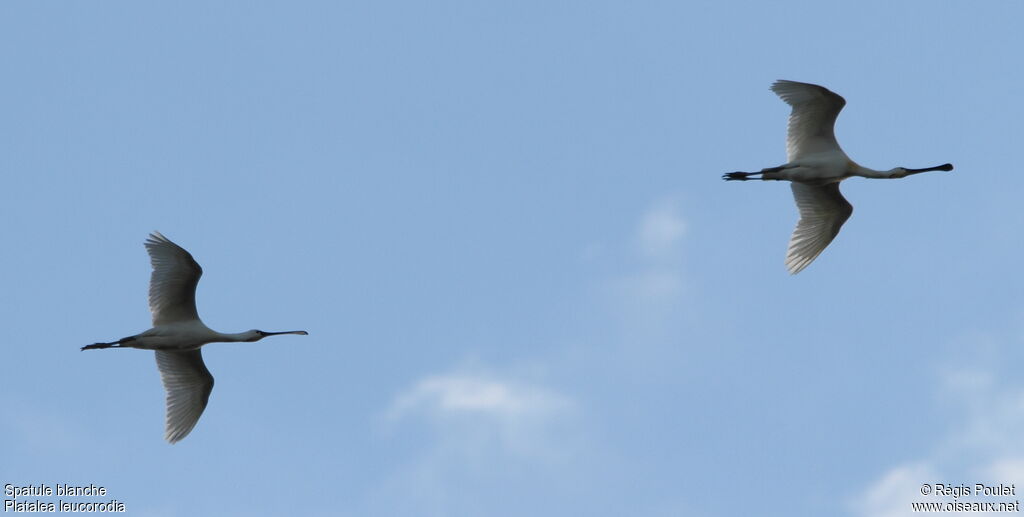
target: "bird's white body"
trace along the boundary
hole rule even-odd
[[[853,176],[855,171],[859,166],[852,162],[840,148],[830,151],[824,151],[805,156],[786,164],[784,169],[776,173],[778,178],[790,181],[796,181],[811,185],[821,185],[838,182]]]
[[[200,347],[213,342],[254,342],[271,335],[291,334],[306,335],[306,331],[270,332],[253,330],[232,334],[220,333],[209,328],[199,318],[195,304],[195,290],[203,271],[189,253],[169,240],[158,232],[153,232],[145,243],[153,268],[150,285],[149,300],[154,326],[144,332],[112,342],[87,345],[81,349],[124,348],[154,350],[167,396],[166,439],[173,444],[188,435],[206,407],[214,382],[202,359]]]
[[[846,102],[843,98],[823,87],[812,84],[781,80],[774,83],[771,88],[783,101],[792,106],[787,137],[787,163],[754,173],[737,172],[724,174],[725,180],[746,180],[758,175],[763,180],[789,180],[800,214],[800,219],[790,241],[786,259],[786,266],[792,274],[796,274],[812,262],[837,235],[842,225],[852,215],[852,207],[839,191],[839,182],[853,176],[872,178],[900,178],[913,174],[935,170],[953,170],[951,164],[922,169],[910,169],[899,167],[884,171],[866,168],[852,161],[840,147],[834,136],[834,123]]]
[[[195,350],[206,344],[214,342],[228,342],[251,341],[250,337],[255,337],[249,332],[234,334],[226,334],[215,331],[206,326],[200,319],[167,323],[153,327],[135,336],[131,347],[149,350],[180,351]]]

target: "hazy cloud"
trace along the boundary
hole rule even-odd
[[[961,417],[942,439],[936,442],[940,445],[927,457],[890,468],[866,489],[852,506],[856,515],[889,517],[918,515],[912,511],[911,502],[950,502],[953,497],[922,496],[919,491],[923,483],[946,483],[954,485],[979,483],[994,484],[1014,484],[1024,488],[1024,442],[1020,438],[1024,433],[1024,388],[999,379],[991,370],[959,367],[948,370],[940,376],[939,391],[942,400],[954,402],[953,409]],[[998,497],[973,497],[966,501],[997,502],[1014,500]]]
[[[396,395],[384,413],[392,432],[406,432],[415,437],[410,443],[419,443],[406,460],[395,468],[370,494],[366,514],[431,516],[466,515],[519,515],[528,513],[533,503],[528,499],[509,498],[509,489],[538,493],[566,490],[559,487],[582,456],[578,453],[585,442],[583,428],[577,421],[577,406],[571,398],[537,382],[478,370],[426,375]],[[493,505],[496,498],[506,501],[499,509]]]
[[[616,314],[622,318],[625,333],[630,336],[631,342],[664,339],[679,317],[685,292],[685,276],[683,272],[683,247],[687,224],[681,215],[680,204],[674,200],[659,200],[652,203],[640,216],[631,239],[632,245],[630,252],[633,267],[610,280],[609,284]]]
[[[565,397],[529,384],[499,379],[479,374],[448,374],[425,377],[394,399],[388,413],[393,420],[408,414],[421,411],[438,416],[457,413],[487,415],[504,418],[531,417],[565,408],[570,404]]]
[[[496,453],[546,460],[562,456],[568,448],[561,441],[565,438],[560,433],[572,424],[576,407],[571,398],[536,383],[493,374],[475,371],[432,375],[422,378],[394,398],[385,414],[390,425],[415,426],[425,425],[435,434],[437,446],[457,456],[478,457]]]
[[[661,201],[648,208],[642,217],[637,232],[636,239],[639,250],[644,257],[651,260],[671,260],[679,257],[680,245],[687,228],[686,224],[680,214],[678,203],[671,201]]]
[[[902,517],[911,513],[911,502],[918,501],[925,501],[920,494],[919,490],[923,482],[930,482],[939,479],[934,471],[928,466],[922,463],[902,465],[892,468],[869,486],[853,505],[858,515],[877,517]]]

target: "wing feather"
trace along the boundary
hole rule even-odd
[[[792,162],[806,155],[829,150],[840,149],[834,134],[834,123],[846,102],[841,96],[823,87],[813,84],[782,80],[777,80],[770,89],[792,108],[788,124],[787,147],[787,161]]]
[[[841,194],[838,182],[819,186],[814,186],[792,181],[791,186],[800,214],[800,218],[790,240],[785,263],[791,274],[796,274],[809,265],[831,242],[839,232],[842,226],[852,213],[853,207]]]
[[[145,246],[150,257],[153,271],[151,277],[149,293],[149,303],[154,326],[181,321],[199,319],[196,307],[195,296],[196,287],[202,274],[202,269],[193,258],[190,253],[168,239],[158,232],[153,232],[145,242]]]
[[[156,360],[166,392],[166,426],[165,439],[173,444],[187,436],[195,426],[207,405],[214,383],[213,377],[204,364],[200,349],[184,351],[156,351]]]

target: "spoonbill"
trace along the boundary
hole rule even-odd
[[[135,348],[155,351],[157,364],[166,393],[166,426],[165,439],[173,444],[187,436],[197,423],[206,406],[214,384],[214,379],[204,364],[200,350],[203,345],[213,342],[256,342],[268,336],[289,334],[308,335],[306,331],[269,332],[254,330],[231,334],[217,332],[207,327],[199,318],[195,302],[195,291],[203,271],[191,254],[158,232],[153,232],[145,242],[153,270],[149,290],[149,304],[152,315],[153,327],[147,331],[112,342],[84,345],[81,350],[113,348]]]
[[[795,274],[807,267],[833,240],[852,213],[853,208],[840,192],[838,183],[852,176],[871,178],[899,178],[930,171],[952,171],[954,166],[949,163],[932,167],[916,169],[898,167],[885,171],[869,169],[854,162],[842,151],[834,135],[834,123],[846,102],[841,96],[821,86],[812,84],[778,79],[770,89],[792,108],[788,124],[787,147],[787,163],[780,166],[763,169],[759,172],[735,172],[723,174],[723,179],[729,181],[757,179],[789,181],[800,214],[800,218],[789,242],[785,263],[790,273]]]

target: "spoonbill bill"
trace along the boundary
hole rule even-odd
[[[834,135],[834,123],[846,102],[841,96],[821,86],[812,84],[778,79],[770,89],[792,108],[788,124],[787,147],[787,163],[780,166],[763,169],[759,172],[735,172],[723,174],[723,179],[729,181],[758,179],[789,181],[800,214],[800,218],[789,242],[785,264],[791,274],[796,274],[809,265],[833,240],[852,213],[853,207],[840,193],[839,182],[853,176],[872,178],[899,178],[930,171],[952,171],[954,166],[949,163],[932,167],[916,169],[898,167],[885,171],[869,169],[852,161],[840,147]]]
[[[307,331],[269,332],[254,330],[231,334],[217,332],[207,327],[198,316],[195,301],[195,291],[203,271],[191,254],[158,232],[153,232],[145,242],[153,270],[149,290],[149,305],[152,315],[153,327],[147,331],[112,342],[84,345],[81,350],[113,348],[133,348],[155,351],[157,365],[166,391],[166,426],[165,439],[173,444],[187,436],[197,423],[206,406],[214,384],[214,379],[202,360],[201,346],[213,342],[256,342],[268,336],[288,334],[308,335]]]

